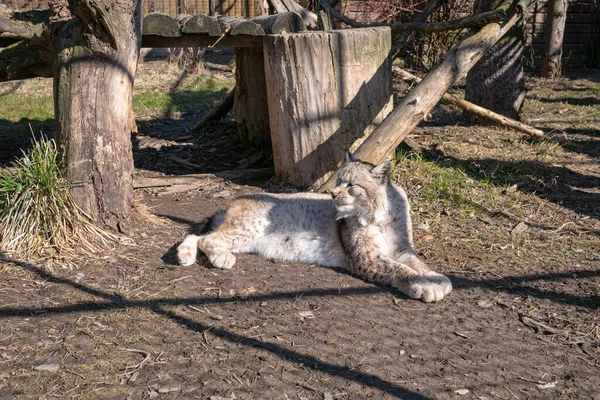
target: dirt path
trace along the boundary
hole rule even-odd
[[[77,267],[45,269],[37,264],[5,259],[0,268],[0,398],[175,399],[591,399],[600,399],[600,219],[598,196],[600,132],[595,122],[582,120],[600,105],[600,80],[595,76],[549,86],[533,85],[526,118],[564,121],[535,124],[570,131],[572,149],[526,142],[516,133],[495,128],[445,124],[442,118],[456,114],[444,109],[413,136],[432,152],[426,157],[405,156],[399,160],[394,176],[407,189],[412,204],[417,248],[429,265],[451,277],[456,289],[439,304],[425,304],[336,270],[301,264],[276,262],[241,254],[235,267],[228,271],[209,269],[203,256],[194,267],[174,266],[174,246],[190,231],[197,232],[205,219],[239,194],[278,188],[267,182],[247,186],[220,180],[190,192],[160,196],[153,190],[140,190],[141,201],[163,220],[158,224],[143,220],[132,223],[135,246],[118,246],[114,251],[76,261]],[[160,170],[138,169],[139,175],[158,175],[166,165],[166,154],[150,153],[149,146],[135,151],[161,161]],[[536,99],[562,99],[580,84],[584,88],[575,99],[587,99],[583,105],[573,101],[535,103]],[[201,164],[201,148],[187,145],[189,137],[180,140],[189,161]],[[249,154],[231,154],[222,170],[244,163]],[[269,161],[263,156],[255,167]],[[176,172],[191,172],[178,165]]]

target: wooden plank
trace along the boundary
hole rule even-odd
[[[222,32],[220,24],[214,18],[207,15],[198,14],[191,17],[185,21],[181,28],[182,33],[187,34],[207,34],[210,36],[220,36]]]
[[[295,12],[284,12],[286,13],[279,14],[259,16],[251,19],[251,21],[261,26],[266,34],[277,34],[297,32],[306,31],[306,26],[300,15]]]
[[[166,37],[176,37],[180,36],[180,29],[179,25],[175,19],[169,15],[164,13],[150,13],[143,19],[142,30],[143,35],[152,35]]]

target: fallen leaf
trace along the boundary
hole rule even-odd
[[[59,370],[60,367],[59,364],[49,363],[47,364],[42,364],[35,367],[35,370],[51,372],[55,372]]]
[[[426,235],[422,237],[422,240],[425,241],[430,241],[434,239],[435,238],[431,235]]]
[[[315,317],[312,311],[302,311],[298,313],[301,318],[305,318],[312,319]]]
[[[538,384],[537,386],[538,388],[543,390],[544,389],[548,389],[556,387],[558,381],[553,381],[555,382],[551,382],[544,384]]]
[[[455,390],[454,393],[460,395],[465,395],[469,393],[469,390],[467,389],[457,389],[459,390]]]

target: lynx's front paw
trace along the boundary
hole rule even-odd
[[[180,265],[185,266],[189,266],[195,263],[196,259],[197,251],[197,245],[199,237],[194,235],[188,235],[181,244],[177,247],[177,255]]]
[[[443,299],[446,293],[444,288],[442,285],[429,280],[428,278],[422,277],[417,277],[412,279],[409,285],[408,289],[405,293],[410,297],[414,299],[419,299],[426,303],[433,302],[437,302]]]
[[[431,282],[436,284],[442,287],[444,295],[444,296],[449,294],[452,290],[452,284],[449,278],[444,275],[437,273],[432,271],[424,276]]]

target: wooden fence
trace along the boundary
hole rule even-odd
[[[143,11],[145,15],[151,12],[160,12],[175,16],[179,14],[210,14],[217,13],[221,15],[228,15],[234,17],[252,18],[261,14],[260,5],[262,0],[144,0],[143,5]],[[4,3],[10,7],[25,9],[44,9],[48,8],[48,0],[5,0]]]

